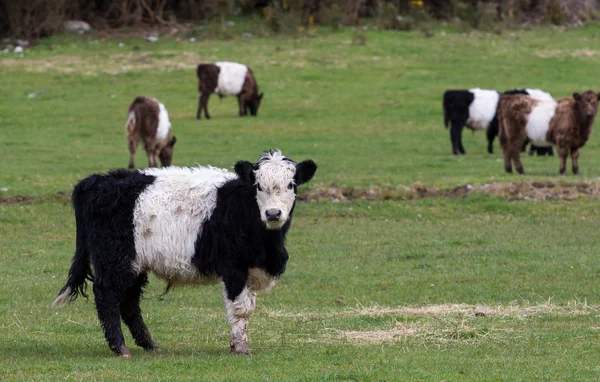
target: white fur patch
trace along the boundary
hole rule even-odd
[[[543,91],[539,89],[525,89],[529,96],[534,99],[540,101],[554,101],[554,100],[550,93]]]
[[[500,97],[499,93],[493,90],[486,90],[478,88],[473,88],[468,91],[474,94],[474,99],[469,108],[469,118],[466,125],[475,130],[480,130],[488,128],[496,113],[497,105]]]
[[[296,197],[293,186],[290,189],[296,170],[296,165],[283,156],[279,150],[264,154],[259,160],[259,167],[254,172],[256,183],[260,187],[257,191],[256,197],[260,212],[262,221],[266,224],[268,229],[277,229],[284,225],[288,218]],[[276,209],[281,211],[281,216],[279,221],[268,221],[266,215],[266,211],[270,209]]]
[[[63,293],[56,297],[52,304],[54,306],[61,308],[69,304],[71,296],[70,297],[72,289],[68,286]]]
[[[233,62],[216,62],[215,64],[221,69],[218,78],[218,85],[214,92],[222,96],[236,96],[241,92],[248,69],[246,65]]]
[[[541,101],[536,104],[529,115],[528,114],[526,129],[527,135],[533,145],[541,147],[547,147],[552,145],[552,143],[546,141],[546,136],[549,129],[549,124],[555,113],[557,105],[557,102],[552,98],[549,100]]]
[[[163,141],[168,135],[171,128],[171,125],[168,113],[166,107],[162,103],[157,101],[159,106],[158,126],[155,140],[157,144]]]
[[[133,222],[135,247],[137,255],[133,265],[136,272],[151,271],[160,277],[174,283],[215,283],[219,279],[203,277],[191,263],[191,259],[195,252],[195,243],[202,229],[202,224],[210,217],[216,206],[217,188],[226,182],[237,177],[235,173],[209,166],[210,167],[186,168],[175,167],[140,169],[143,174],[155,176],[156,180],[141,193],[135,205]]]

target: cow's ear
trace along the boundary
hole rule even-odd
[[[306,183],[312,179],[317,169],[317,166],[315,162],[311,160],[307,160],[298,164],[296,169],[295,180],[296,185],[300,185]]]
[[[262,100],[262,99],[264,95],[264,91],[262,94],[261,92],[258,98],[260,99],[258,100]]]
[[[169,146],[174,146],[176,142],[176,138],[174,135],[173,137],[169,142]]]
[[[577,101],[581,101],[581,95],[578,93],[573,93],[573,95],[572,95],[575,100]]]
[[[235,164],[234,169],[235,173],[237,174],[242,181],[252,184],[254,183],[254,179],[253,166],[251,162],[245,161],[239,161]]]
[[[597,98],[600,102],[600,92],[598,93],[597,94]]]

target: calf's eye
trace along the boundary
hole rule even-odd
[[[257,183],[257,187],[258,191],[263,191],[262,186],[261,188],[260,184]]]
[[[290,190],[293,189],[293,183],[290,182],[287,188]]]

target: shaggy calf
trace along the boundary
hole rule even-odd
[[[500,95],[497,91],[474,88],[469,90],[449,90],[444,93],[443,98],[443,103],[444,123],[447,129],[450,122],[450,136],[453,154],[464,154],[466,153],[462,143],[462,131],[465,125],[472,130],[488,130],[488,150],[491,154],[493,151],[492,143],[495,135],[491,136],[489,126],[495,120],[497,105]]]
[[[520,150],[525,139],[529,139],[535,146],[545,146],[556,145],[560,159],[560,167],[559,171],[562,176],[566,173],[566,165],[567,155],[571,154],[573,174],[579,174],[578,160],[580,148],[584,146],[589,138],[594,120],[597,112],[599,95],[589,90],[581,94],[573,93],[573,98],[566,98],[541,101],[525,95],[508,95],[501,98],[498,108],[499,130],[500,145],[504,151],[504,164],[506,172],[512,172],[512,165],[513,161],[518,172],[523,175],[524,171],[520,158]]]
[[[255,164],[241,160],[234,165],[235,173],[214,167],[145,169],[132,172],[123,170],[93,175],[75,185],[72,198],[76,221],[76,248],[67,282],[54,301],[54,305],[63,306],[85,292],[86,279],[92,280],[97,313],[110,349],[119,356],[130,357],[120,325],[120,319],[128,326],[136,344],[147,350],[158,349],[143,320],[139,303],[150,272],[167,281],[169,286],[179,284],[210,284],[221,282],[227,316],[232,326],[230,348],[233,353],[249,353],[246,331],[249,317],[255,308],[256,293],[271,287],[284,271],[288,258],[285,242],[295,205],[297,187],[311,180],[318,167],[311,159],[297,164],[277,150],[263,153]]]
[[[537,100],[542,101],[552,101],[553,97],[547,92],[537,89],[531,89],[516,89],[503,92],[501,96],[508,95],[514,95],[519,94],[528,95]],[[521,152],[525,152],[527,148],[527,145],[530,145],[529,154],[531,157],[535,152],[539,156],[544,156],[547,154],[553,157],[553,151],[552,146],[546,147],[539,147],[529,143],[531,142],[527,138],[522,145]],[[492,154],[492,144],[494,139],[498,134],[499,127],[498,126],[498,119],[496,114],[496,116],[490,125],[487,132],[488,140],[488,151]]]
[[[143,140],[146,153],[148,157],[148,163],[149,167],[156,167],[157,159],[159,157],[163,167],[171,166],[174,146],[176,142],[176,137],[170,138],[170,133],[171,125],[168,113],[164,105],[154,98],[140,97],[136,97],[130,106],[126,128],[130,158],[128,168],[134,168],[134,159],[136,149],[140,140]]]
[[[231,96],[236,96],[238,100],[239,112],[239,116],[246,116],[249,108],[251,116],[256,116],[264,93],[258,93],[258,86],[251,69],[245,65],[233,62],[217,62],[214,64],[199,64],[196,72],[198,80],[198,87],[200,94],[197,115],[197,119],[200,119],[202,110],[204,110],[205,118],[210,119],[207,107],[208,101],[210,96],[213,92],[218,94],[221,98]]]

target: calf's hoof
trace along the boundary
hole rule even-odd
[[[121,346],[115,349],[112,349],[115,353],[117,355],[120,357],[125,358],[131,358],[132,356],[131,352],[124,346],[126,345],[121,345]]]
[[[249,347],[247,343],[231,343],[230,345],[230,349],[233,354],[238,354],[249,355],[250,351]]]

